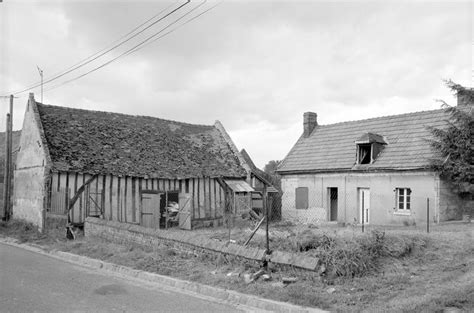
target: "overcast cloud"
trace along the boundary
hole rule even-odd
[[[214,9],[145,48],[80,79],[50,91],[46,90],[99,65],[157,31],[202,2],[194,1],[135,40],[84,68],[45,86],[44,103],[81,108],[152,116],[198,124],[211,124],[220,119],[239,149],[245,148],[260,168],[271,159],[283,159],[302,132],[302,114],[307,111],[317,112],[319,124],[439,108],[435,98],[455,102],[441,80],[450,79],[466,86],[472,86],[472,2],[384,1],[301,1],[289,1],[225,1]],[[168,2],[160,1],[14,1],[4,0],[0,5],[0,96],[21,89],[39,80],[36,64],[44,70],[45,79],[102,49],[153,15],[169,6],[176,7],[185,1]],[[15,100],[14,129],[21,128],[27,97],[26,92]],[[0,128],[4,130],[7,101],[2,99]],[[217,3],[210,0],[195,12],[199,12]],[[35,99],[40,100],[40,89],[35,88]]]

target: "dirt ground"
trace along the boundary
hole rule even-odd
[[[14,237],[20,240],[41,245],[47,249],[55,249],[83,255],[139,269],[238,291],[276,300],[342,312],[442,312],[446,310],[458,310],[458,312],[474,312],[474,223],[450,223],[434,226],[429,234],[421,229],[405,227],[377,228],[389,238],[414,238],[424,244],[416,246],[406,254],[397,257],[384,256],[377,259],[376,268],[353,277],[341,276],[321,276],[316,272],[310,272],[289,268],[284,269],[270,268],[269,273],[272,279],[266,280],[261,277],[251,282],[246,281],[245,277],[259,270],[256,264],[204,253],[199,254],[168,249],[156,251],[151,247],[112,244],[98,239],[79,238],[73,241],[65,241],[63,232],[39,234],[30,226],[16,222],[17,223],[1,223],[0,228],[0,235]],[[332,227],[306,228],[293,229],[288,225],[280,226],[276,224],[271,228],[273,232],[272,248],[296,252],[298,234],[309,235],[309,228],[312,234],[334,236],[339,240],[361,236],[359,229]],[[224,229],[206,229],[199,232],[213,238],[228,238],[228,231]],[[248,228],[231,232],[232,239],[239,242],[247,238]],[[258,233],[251,244],[261,246],[265,241],[264,233]],[[296,278],[296,282],[285,284],[281,281],[288,277]]]

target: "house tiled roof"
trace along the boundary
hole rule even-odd
[[[426,126],[441,127],[447,125],[448,114],[441,109],[359,120],[326,125],[318,125],[306,139],[302,135],[282,163],[278,169],[278,173],[305,172],[344,171],[353,170],[403,170],[428,168],[431,157],[435,157],[427,139],[431,138],[430,132]],[[383,138],[387,142],[372,164],[356,165],[356,141],[363,138],[369,139],[370,134],[376,134],[378,138]]]
[[[52,161],[53,170],[62,171],[74,171],[95,174],[110,174],[122,176],[165,178],[218,177],[245,177],[245,171],[218,129],[213,126],[196,125],[144,116],[135,116],[116,113],[102,112],[48,105],[36,103]]]

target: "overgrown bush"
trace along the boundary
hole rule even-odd
[[[369,233],[350,237],[346,236],[340,237],[335,234],[326,233],[320,234],[304,234],[299,240],[295,251],[302,252],[307,251],[309,254],[319,258],[323,266],[323,270],[324,274],[337,276],[348,277],[362,276],[371,272],[377,271],[379,267],[379,262],[381,258],[386,257],[400,258],[411,254],[415,247],[423,247],[426,243],[425,239],[414,236],[393,236],[387,237],[384,232],[374,230]]]

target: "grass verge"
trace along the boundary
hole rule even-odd
[[[244,274],[258,271],[254,264],[208,254],[167,249],[161,250],[133,245],[119,245],[97,239],[93,240],[81,237],[74,241],[66,241],[64,230],[52,230],[45,234],[39,234],[32,225],[12,220],[8,223],[0,223],[0,235],[16,238],[20,241],[42,245],[46,249],[53,249],[70,252],[138,269],[198,282],[276,300],[342,312],[421,312],[440,312],[449,307],[467,312],[474,311],[474,264],[473,225],[461,224],[453,228],[440,227],[429,235],[405,230],[376,231],[365,234],[355,234],[351,232],[319,229],[280,239],[283,247],[290,251],[315,255],[322,259],[327,268],[323,274],[301,271],[292,268],[273,269],[271,281],[257,280],[247,284],[243,278]],[[289,276],[298,278],[295,284],[283,285],[281,279]]]

